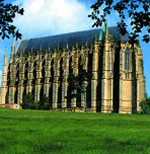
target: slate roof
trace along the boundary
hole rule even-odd
[[[90,44],[94,42],[96,40],[100,40],[100,41],[104,39],[104,33],[102,29],[92,29],[94,30],[90,30],[77,32],[70,33],[58,35],[53,36],[49,36],[40,38],[36,38],[22,41],[18,49],[17,53],[23,52],[22,53],[34,52],[34,51],[42,49],[42,50],[47,49],[45,50],[51,49],[48,51],[51,51],[59,47],[60,48],[64,48],[68,46],[68,48],[70,48],[75,45],[78,44],[79,46],[85,44]],[[114,39],[118,41],[119,40],[123,41],[125,40],[121,40],[119,32],[117,28],[118,27],[110,27],[109,29],[109,33],[110,33],[113,35]],[[126,38],[125,39],[126,41]]]
[[[126,42],[129,40],[129,34],[127,33],[126,35],[122,36],[120,33],[118,28],[116,27],[109,27],[108,30],[109,32],[113,37],[115,41]]]

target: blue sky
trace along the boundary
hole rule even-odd
[[[24,16],[17,16],[15,22],[15,24],[23,35],[23,39],[27,39],[31,38],[44,36],[57,34],[70,32],[74,31],[78,31],[82,30],[91,29],[92,21],[87,17],[90,11],[90,5],[96,0],[6,0],[6,2],[16,3],[24,7],[25,11],[25,12]],[[143,50],[144,58],[144,65],[146,80],[147,90],[149,97],[150,95],[150,59],[149,61],[150,55],[150,45],[145,43],[141,41],[141,45]],[[2,72],[3,64],[3,60],[5,49],[7,48],[9,52],[8,53],[10,56],[10,47],[12,43],[13,39],[9,39],[11,40],[6,40],[4,41],[0,40],[0,73]],[[118,18],[114,15],[110,19],[109,17],[108,24],[112,26]]]

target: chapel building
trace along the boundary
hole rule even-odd
[[[49,105],[51,110],[91,112],[104,112],[109,113],[113,112],[124,113],[131,113],[140,111],[140,103],[145,97],[145,81],[143,63],[143,54],[139,43],[136,44],[134,48],[128,43],[128,35],[122,37],[119,32],[117,27],[111,27],[104,29],[97,29],[52,36],[27,40],[22,41],[18,49],[13,46],[10,61],[6,55],[5,60],[1,92],[1,99],[0,104],[23,104],[23,95],[32,94],[36,103],[44,96],[49,99]]]

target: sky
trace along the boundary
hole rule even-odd
[[[27,39],[32,38],[45,36],[58,34],[71,32],[75,31],[79,31],[83,30],[92,29],[92,23],[91,19],[88,18],[88,14],[91,12],[90,8],[91,4],[96,0],[5,0],[6,2],[11,3],[17,4],[24,8],[25,12],[23,16],[17,16],[14,22],[14,23],[18,28],[22,34],[23,35],[23,39]],[[145,43],[141,41],[141,44],[144,56],[144,65],[146,80],[146,86],[149,97],[150,95],[150,59],[149,61],[150,53],[150,45]],[[10,55],[10,48],[12,44],[13,40],[12,37],[11,39],[1,40],[0,38],[0,77],[2,73],[3,65],[4,53],[6,53],[6,48],[8,51],[8,55]],[[108,25],[114,26],[116,22],[118,18],[114,15],[108,19]],[[19,44],[19,42],[16,43]]]

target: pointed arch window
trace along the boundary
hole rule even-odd
[[[125,64],[124,64],[126,72],[127,71],[131,70],[130,69],[131,56],[131,52],[129,48],[127,48],[125,52]]]

